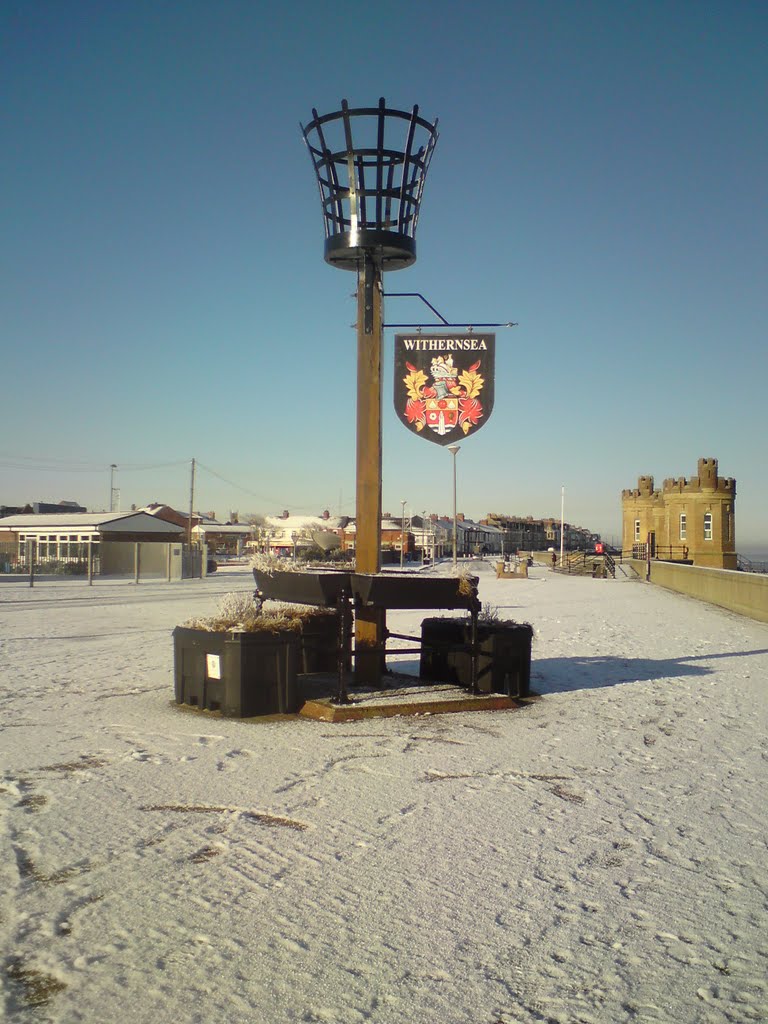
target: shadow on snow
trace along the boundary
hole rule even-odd
[[[628,658],[613,656],[578,656],[536,659],[534,647],[531,676],[531,689],[537,693],[544,694],[603,688],[628,683],[687,677],[703,677],[713,673],[714,669],[694,662],[734,658],[768,654],[768,649],[707,653],[670,659]],[[405,656],[401,660],[393,656],[388,662],[390,669],[406,675],[419,676],[419,660]]]

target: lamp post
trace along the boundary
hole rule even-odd
[[[456,444],[448,445],[448,451],[453,455],[453,562],[454,572],[457,568],[457,483],[456,456],[460,450],[460,446]]]
[[[401,540],[400,563],[401,570],[403,568],[404,562],[405,540],[405,511],[406,499],[401,499]]]
[[[291,533],[291,538],[293,546],[293,561],[295,564],[296,558],[296,546],[299,534],[295,531]]]
[[[561,519],[560,542],[560,565],[562,569],[564,558],[564,496],[565,490],[564,485],[561,488]]]

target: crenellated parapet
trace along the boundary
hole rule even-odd
[[[735,496],[736,490],[736,482],[734,478],[724,478],[718,476],[718,460],[713,458],[703,458],[698,460],[698,475],[689,479],[682,477],[665,479],[663,483],[663,494],[675,494],[712,492],[731,497]]]
[[[638,479],[638,486],[634,489],[623,489],[622,494],[622,500],[633,499],[638,500],[642,499],[655,501],[662,500],[662,494],[658,489],[654,489],[654,476],[640,476]]]

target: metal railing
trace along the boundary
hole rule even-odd
[[[664,545],[653,544],[651,548],[650,556],[651,560],[678,562],[689,562],[689,548],[685,545]],[[648,544],[644,542],[633,544],[631,558],[644,561],[648,560]]]
[[[14,544],[11,548],[0,547],[0,574],[11,575],[29,576],[31,570],[36,574],[62,576],[87,576],[89,563],[87,555],[80,555],[69,558],[61,558],[54,555],[40,555],[36,550],[31,560],[28,550],[24,548],[17,550]],[[93,555],[93,572],[99,573],[99,555]]]
[[[756,561],[737,554],[737,569],[744,572],[763,574],[768,574],[768,561]]]

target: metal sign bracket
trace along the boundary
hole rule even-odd
[[[484,323],[470,322],[449,323],[442,315],[422,294],[417,292],[401,293],[385,292],[382,297],[417,297],[435,314],[444,326],[454,328],[464,327],[470,332],[476,327],[484,328],[511,327],[518,326],[517,322],[495,323]],[[429,329],[437,325],[410,323],[384,323],[381,327],[397,329],[404,328],[421,330],[425,328]]]

